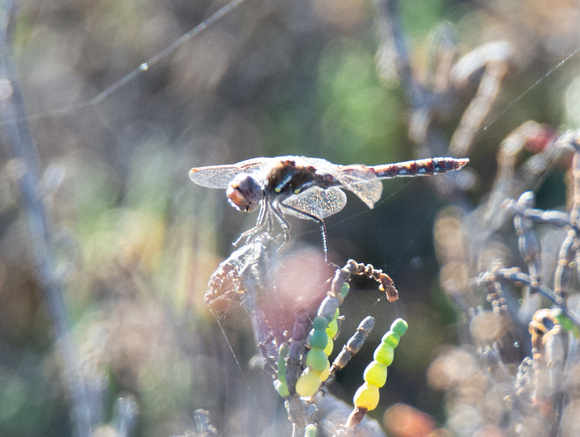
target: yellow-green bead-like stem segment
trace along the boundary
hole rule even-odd
[[[313,424],[310,424],[305,427],[304,437],[316,437],[317,433],[317,426]]]
[[[384,343],[394,348],[398,346],[400,339],[400,338],[399,334],[398,334],[393,331],[388,331],[382,338],[382,343]]]
[[[388,366],[392,363],[394,356],[394,348],[385,343],[381,343],[376,349],[373,356],[374,360],[382,363]]]
[[[276,390],[281,397],[286,398],[289,396],[289,391],[286,382],[283,382],[278,379],[274,381],[274,386]]]
[[[407,323],[404,319],[400,318],[397,318],[392,324],[390,329],[394,332],[400,335],[398,336],[400,337],[405,334],[408,328],[408,324]]]
[[[327,380],[330,375],[330,363],[327,359],[327,365],[325,369],[321,371],[320,376],[321,381],[323,382]]]
[[[363,377],[365,381],[377,386],[378,388],[383,387],[386,382],[387,376],[387,365],[377,361],[372,361],[367,367],[364,372]]]
[[[332,353],[334,344],[334,340],[333,339],[329,337],[328,340],[327,346],[324,348],[324,352],[328,357]]]
[[[329,323],[328,327],[326,328],[326,332],[331,339],[335,338],[337,334],[338,330],[338,323],[336,319],[333,320],[333,321]]]
[[[296,391],[300,396],[305,397],[309,397],[315,394],[319,387],[321,383],[320,376],[321,372],[314,371],[307,369],[298,379],[296,386]]]
[[[353,398],[353,402],[356,407],[360,408],[364,408],[370,411],[376,408],[378,404],[380,398],[379,389],[376,385],[365,382],[356,392]]]
[[[289,347],[288,343],[282,343],[279,349],[277,366],[278,368],[278,378],[281,382],[286,383],[286,358],[289,351]]]
[[[309,335],[308,342],[311,348],[315,348],[324,349],[327,345],[329,338],[328,334],[327,334],[325,329],[320,330],[315,329],[311,330]]]
[[[328,364],[328,358],[323,349],[316,348],[312,348],[307,355],[306,362],[306,366],[312,370],[320,372],[324,370]]]
[[[324,330],[328,327],[328,322],[326,318],[321,316],[317,316],[313,319],[312,328],[315,330]]]
[[[348,294],[350,289],[350,285],[348,283],[344,283],[341,288],[340,295],[341,299],[343,299],[344,300]]]

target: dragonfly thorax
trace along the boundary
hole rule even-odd
[[[251,212],[257,209],[260,205],[260,203],[264,196],[262,188],[255,178],[246,173],[240,173],[229,184],[226,193],[229,201],[231,205],[240,211],[245,212]]]

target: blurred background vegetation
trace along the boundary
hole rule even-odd
[[[207,281],[219,263],[233,251],[231,243],[256,220],[233,210],[222,192],[194,186],[187,177],[189,167],[235,162],[256,156],[297,155],[315,156],[337,163],[379,164],[416,158],[408,137],[409,105],[399,83],[382,84],[376,72],[376,11],[372,2],[360,0],[248,0],[124,86],[106,90],[226,4],[222,1],[149,0],[20,2],[13,30],[13,46],[29,118],[42,166],[41,194],[52,226],[52,243],[57,250],[56,274],[62,281],[68,319],[85,375],[103,389],[100,423],[110,423],[119,397],[134,396],[139,410],[134,436],[180,435],[193,428],[193,409],[206,407],[221,435],[287,435],[290,431],[282,404],[267,375],[249,365],[256,350],[247,315],[235,306],[221,319],[229,344],[203,303]],[[455,310],[440,288],[432,239],[433,217],[444,203],[426,180],[386,181],[382,200],[372,212],[351,195],[344,211],[328,219],[330,260],[342,265],[349,257],[384,269],[395,281],[402,297],[399,304],[372,306],[381,295],[362,282],[342,308],[350,321],[343,335],[348,336],[363,316],[371,312],[387,330],[394,317],[404,316],[411,327],[398,349],[376,418],[391,404],[402,401],[430,414],[437,422],[445,421],[442,395],[428,386],[425,372],[440,347],[456,342]],[[429,33],[444,20],[454,24],[461,55],[488,41],[508,40],[516,56],[491,114],[499,117],[476,137],[469,170],[476,181],[469,195],[475,205],[491,186],[498,144],[513,129],[530,118],[554,126],[576,126],[580,122],[578,60],[573,58],[515,102],[520,95],[580,45],[580,6],[575,2],[410,0],[401,3],[401,16],[413,66],[421,73],[427,65]],[[61,365],[30,251],[30,237],[18,187],[17,164],[2,147],[0,186],[0,436],[70,436],[70,400],[62,384]],[[362,370],[370,358],[363,354],[337,377],[335,392],[348,401],[362,380]],[[293,220],[293,245],[322,247],[316,224]],[[557,178],[538,193],[539,204],[554,207],[565,200],[554,195],[561,181]],[[376,343],[384,331],[379,330],[369,341]],[[448,121],[451,133],[459,118]],[[90,101],[104,91],[104,98]]]

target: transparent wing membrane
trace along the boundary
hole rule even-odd
[[[340,188],[334,187],[327,189],[323,189],[318,187],[314,187],[298,195],[292,197],[283,203],[290,205],[298,210],[307,212],[319,218],[326,218],[342,210],[346,204],[347,200],[345,193]],[[282,209],[283,213],[295,216],[302,219],[309,219],[308,215],[300,214],[288,208],[284,208],[282,203]]]

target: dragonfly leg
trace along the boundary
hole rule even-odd
[[[258,230],[262,227],[261,225],[257,225],[252,228],[242,233],[232,244],[232,245],[237,247],[241,240],[246,239],[246,244],[250,238],[255,234],[256,234]]]
[[[271,232],[272,224],[271,219],[271,215],[268,202],[264,202],[260,210],[257,221],[255,226],[248,230],[242,233],[232,244],[235,246],[237,246],[241,240],[246,239],[246,243],[257,233],[265,226],[267,226],[267,232]]]
[[[289,242],[290,236],[290,232],[291,226],[284,216],[280,209],[278,205],[274,206],[273,204],[272,209],[282,228],[282,235],[284,239],[283,243],[280,246],[278,250],[282,249],[283,246]]]
[[[323,219],[313,214],[299,209],[286,203],[282,203],[283,207],[291,210],[295,212],[306,216],[311,219],[315,221],[320,225],[322,237],[323,246],[325,261],[328,265],[328,254],[327,235],[327,231],[325,223]],[[289,230],[290,225],[282,216],[281,212],[275,210],[276,214],[280,219],[285,221],[287,225]]]

